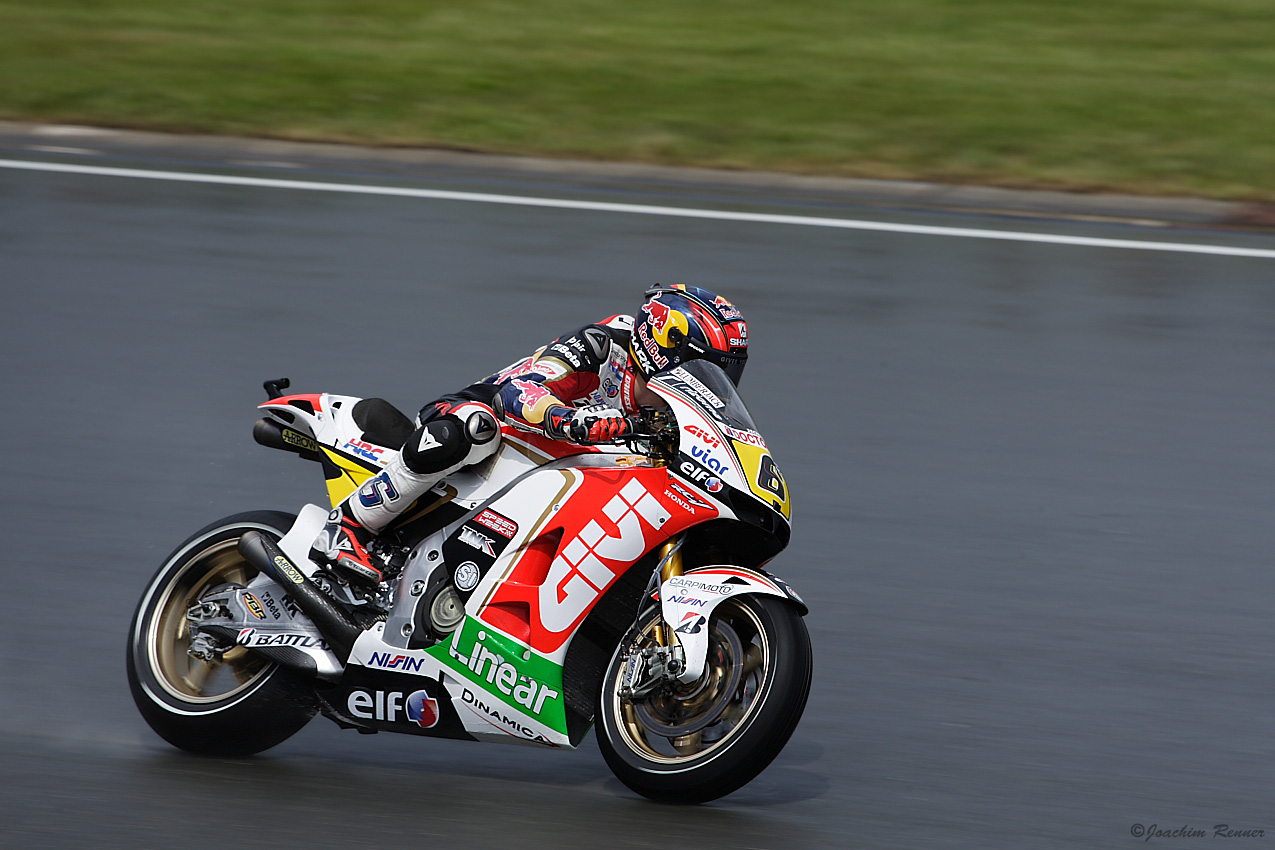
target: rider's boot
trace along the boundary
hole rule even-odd
[[[372,541],[392,520],[441,479],[441,474],[420,475],[407,468],[400,457],[393,457],[386,468],[371,478],[330,512],[327,522],[312,544],[310,555],[314,561],[336,567],[351,578],[366,584],[377,585],[382,581],[382,561],[369,553],[368,548]]]
[[[350,504],[348,499],[331,511],[326,524],[313,543],[310,554],[313,560],[339,568],[351,577],[375,585],[381,583],[382,575],[378,560],[369,555],[367,548],[374,537],[374,533],[348,514]]]
[[[446,412],[420,426],[380,472],[369,479],[330,513],[327,522],[312,544],[310,556],[317,563],[332,565],[359,581],[375,585],[382,581],[382,561],[367,551],[372,540],[398,516],[447,475],[490,456],[499,446],[499,426],[492,407],[474,402],[449,405]]]

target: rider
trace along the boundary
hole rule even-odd
[[[643,406],[662,407],[661,399],[645,386],[652,373],[695,359],[706,359],[722,367],[737,385],[747,357],[747,325],[734,304],[703,288],[680,285],[658,285],[645,293],[645,301],[636,317],[620,315],[576,329],[485,380],[424,406],[416,419],[417,428],[386,466],[334,509],[312,546],[311,558],[344,569],[350,576],[375,585],[383,578],[377,560],[369,556],[367,544],[397,516],[445,476],[491,456],[499,446],[501,420],[518,429],[582,445],[609,443],[634,432],[635,416]]]

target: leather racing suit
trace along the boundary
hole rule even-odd
[[[577,408],[600,406],[617,410],[624,415],[636,414],[639,410],[634,397],[635,374],[630,364],[628,351],[633,317],[620,315],[578,329],[555,340],[528,357],[485,379],[483,383],[498,387],[499,406],[506,422],[520,429],[540,432],[553,439],[570,439],[567,427]]]
[[[617,315],[595,324],[586,325],[556,339],[529,356],[471,386],[427,404],[417,416],[416,429],[386,466],[334,509],[312,547],[313,557],[338,565],[367,580],[380,582],[380,566],[366,553],[367,542],[445,476],[490,457],[500,445],[499,421],[555,440],[606,441],[608,423],[624,423],[624,416],[639,413],[635,395],[636,375],[628,353],[633,317]],[[583,433],[580,426],[586,408],[591,415],[586,420],[602,431]]]

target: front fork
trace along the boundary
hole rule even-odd
[[[684,653],[673,633],[674,626],[667,623],[661,616],[650,633],[655,645],[640,646],[641,641],[629,650],[624,662],[619,692],[621,697],[631,700],[643,697],[681,672],[685,667]],[[683,560],[679,552],[685,535],[676,535],[660,547],[658,564],[659,588],[663,588],[666,581],[684,574]],[[648,593],[656,589],[648,587]]]
[[[669,540],[661,546],[659,553],[660,587],[671,578],[684,575],[683,562],[680,549],[684,540],[684,534],[679,534]],[[672,633],[672,626],[662,621],[655,631],[655,640],[661,646],[670,646],[674,644],[675,639]]]

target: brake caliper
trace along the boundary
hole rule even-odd
[[[210,663],[221,659],[222,655],[232,647],[219,643],[213,635],[201,629],[201,625],[207,624],[215,620],[225,621],[231,616],[226,601],[228,594],[223,592],[205,597],[187,610],[186,617],[190,631],[190,638],[187,654],[191,657]]]
[[[684,651],[679,643],[672,646],[647,646],[641,649],[635,648],[627,655],[622,673],[619,694],[623,699],[632,700],[643,698],[661,685],[674,679],[685,667]]]

